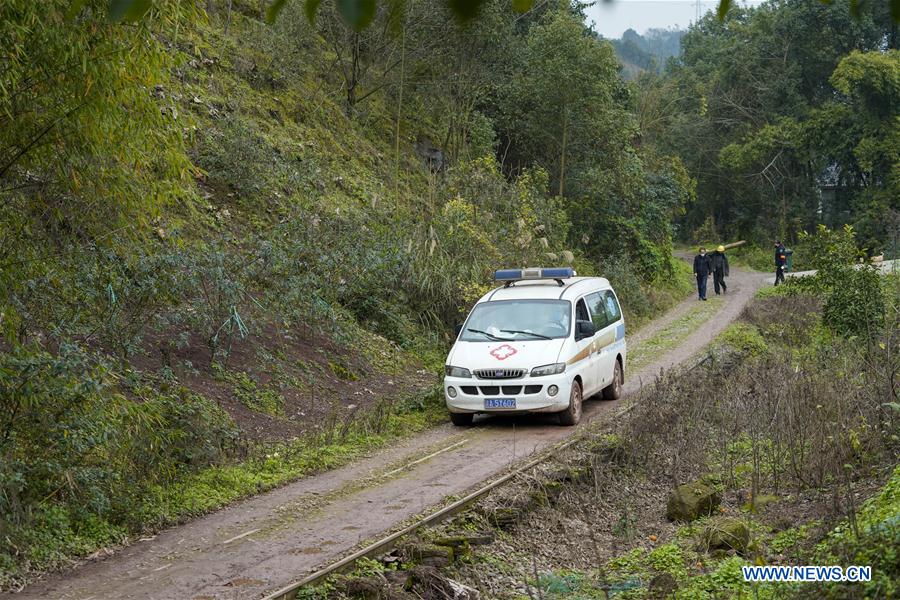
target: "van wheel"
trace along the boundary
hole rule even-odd
[[[615,365],[613,382],[602,390],[602,392],[604,399],[611,400],[619,399],[621,397],[623,381],[624,378],[620,361],[616,360]]]
[[[570,394],[570,400],[568,408],[559,413],[559,421],[561,425],[572,426],[577,425],[581,419],[582,409],[582,389],[579,381],[573,381],[572,388]]]
[[[456,426],[468,426],[472,425],[474,415],[471,413],[449,413],[452,424]]]

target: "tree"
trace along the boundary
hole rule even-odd
[[[361,30],[369,24],[377,11],[377,0],[344,0],[335,4],[346,22],[355,29]],[[134,20],[139,18],[149,10],[153,0],[111,0],[109,14],[113,20],[125,19]],[[446,0],[448,6],[457,17],[467,21],[477,15],[488,0]],[[272,22],[287,4],[287,0],[272,0],[267,11],[267,19]],[[323,0],[304,0],[304,9],[311,22],[314,19]],[[719,0],[717,14],[719,21],[724,20],[732,5],[732,0]],[[534,5],[534,0],[512,0],[511,4],[518,11],[523,13],[529,11]],[[894,23],[900,22],[900,0],[890,0],[890,13]],[[850,12],[854,17],[858,17],[865,3],[861,0],[850,0]],[[388,5],[397,10],[404,4],[401,0],[388,0]],[[75,0],[76,5],[84,0]]]
[[[900,99],[900,50],[863,52],[854,51],[841,60],[828,81],[840,95],[815,111],[807,124],[806,135],[810,148],[820,156],[822,161],[836,170],[844,195],[850,198],[850,209],[860,244],[877,253],[889,239],[888,224],[900,217],[900,122],[897,117]]]
[[[583,158],[594,161],[607,145],[606,136],[613,135],[612,144],[621,137],[621,130],[612,114],[617,111],[616,102],[620,84],[617,75],[617,64],[610,44],[587,35],[583,24],[570,14],[560,11],[544,22],[534,26],[526,41],[511,81],[500,90],[503,126],[512,138],[521,163],[537,162],[553,174],[553,184],[559,196],[565,195],[567,180]]]
[[[154,33],[175,30],[178,20],[191,16],[190,8],[179,10],[179,2],[163,3],[136,26],[126,27],[105,22],[106,1],[79,2],[76,10],[70,10],[67,0],[34,3],[29,0],[11,0],[0,4],[0,39],[4,39],[0,67],[0,224],[5,210],[34,220],[16,223],[36,234],[42,227],[50,233],[61,228],[86,234],[121,224],[122,216],[144,218],[174,195],[167,178],[187,176],[191,169],[171,107],[162,88],[153,89],[167,77],[170,60]],[[0,248],[15,247],[10,238],[19,228],[1,228]]]
[[[655,117],[655,140],[665,152],[677,153],[698,183],[698,201],[691,206],[681,223],[683,232],[690,232],[712,217],[725,234],[761,238],[779,234],[789,238],[799,229],[808,229],[824,218],[831,227],[845,222],[847,216],[830,210],[828,198],[820,201],[819,187],[829,163],[819,145],[808,136],[808,123],[834,98],[836,91],[828,79],[842,58],[853,50],[874,51],[883,47],[894,27],[882,4],[863,8],[857,19],[848,21],[849,2],[837,2],[827,5],[799,0],[784,0],[751,8],[733,8],[723,22],[709,14],[683,37],[683,58],[670,66],[664,83],[654,84],[678,101],[662,105],[663,113]],[[849,207],[853,202],[849,197],[841,201]],[[840,127],[830,131],[841,136]]]

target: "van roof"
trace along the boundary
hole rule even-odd
[[[481,303],[491,301],[525,299],[552,299],[573,300],[585,293],[602,289],[610,289],[611,287],[607,279],[598,277],[574,277],[562,280],[565,285],[561,286],[554,280],[526,280],[518,281],[507,287],[498,287],[484,295],[477,303]]]

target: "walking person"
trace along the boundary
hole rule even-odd
[[[711,254],[710,259],[713,276],[715,294],[719,296],[721,287],[721,293],[725,294],[727,290],[727,286],[724,279],[729,275],[729,266],[727,257],[725,253],[725,246],[719,245],[716,250]]]
[[[711,264],[710,257],[708,256],[704,247],[700,247],[698,255],[694,257],[693,267],[693,271],[697,279],[697,283],[699,300],[706,301],[707,281],[711,271]]]
[[[774,285],[777,286],[779,282],[784,283],[785,281],[784,273],[786,262],[786,254],[784,245],[778,239],[775,242],[775,255],[774,253],[776,271],[775,276],[775,281]]]

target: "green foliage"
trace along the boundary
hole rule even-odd
[[[720,238],[716,228],[715,222],[712,216],[708,216],[701,225],[692,232],[691,239],[698,246],[703,245],[709,249],[714,245],[715,241],[719,240]]]
[[[859,3],[848,0],[824,3],[791,0],[749,8],[732,6],[723,19],[707,14],[682,37],[682,59],[671,64],[665,77],[642,83],[642,88],[655,102],[648,104],[649,139],[665,152],[677,153],[697,179],[698,201],[690,205],[680,225],[684,240],[712,216],[721,236],[769,242],[776,237],[793,244],[797,230],[812,230],[819,222],[834,228],[850,222],[858,226],[863,244],[875,253],[891,239],[888,215],[897,210],[897,180],[889,165],[896,165],[897,139],[894,119],[898,62],[894,50],[884,50],[885,44],[896,46],[896,35],[886,3]],[[847,19],[852,10],[859,8],[857,18]],[[782,58],[778,61],[770,60],[773,52]]]
[[[1,559],[27,569],[30,562],[42,568],[56,563],[67,554],[83,552],[122,537],[123,532],[143,525],[131,518],[134,505],[151,486],[163,485],[232,456],[242,447],[234,424],[218,405],[181,389],[158,393],[143,385],[130,390],[131,400],[119,394],[113,384],[114,376],[107,363],[75,346],[63,346],[57,355],[20,348],[0,356],[0,400],[4,417],[0,424],[0,527],[6,533],[0,547]]]
[[[720,336],[720,341],[733,350],[745,355],[753,357],[761,356],[767,353],[768,349],[766,342],[757,328],[752,325],[744,323],[733,323],[726,328]]]
[[[781,590],[778,584],[749,585],[744,581],[741,567],[749,564],[745,559],[736,556],[720,561],[711,572],[688,579],[685,587],[679,589],[679,593],[684,593],[686,597],[701,599],[712,599],[724,596],[737,599],[769,600],[781,597]]]
[[[673,306],[691,292],[694,284],[690,265],[678,259],[672,259],[668,267],[659,278],[649,281],[642,281],[632,260],[626,256],[616,256],[601,259],[596,272],[610,281],[616,292],[624,311],[629,327],[638,328],[653,316],[661,313]]]
[[[867,565],[872,567],[872,578],[870,582],[851,584],[826,584],[817,593],[818,597],[831,599],[893,597],[900,593],[898,586],[900,579],[900,466],[893,471],[887,483],[877,495],[866,501],[856,516],[856,533],[850,523],[844,522],[838,526],[816,547],[814,558],[820,564]]]
[[[252,410],[273,416],[284,415],[284,399],[277,391],[267,386],[261,389],[257,381],[245,372],[226,371],[217,364],[213,368],[221,378],[231,384],[235,395],[240,402]]]
[[[362,557],[355,562],[355,567],[353,573],[357,576],[365,577],[379,575],[384,573],[385,567],[382,562],[366,557]]]
[[[3,40],[3,82],[0,86],[0,189],[7,198],[0,206],[0,263],[9,261],[22,238],[42,234],[65,237],[69,231],[88,236],[106,233],[116,227],[130,227],[132,220],[146,224],[151,216],[172,201],[189,196],[179,185],[193,171],[185,153],[181,128],[171,114],[171,103],[158,98],[150,91],[165,79],[173,59],[159,40],[160,34],[173,32],[181,21],[195,19],[194,4],[162,0],[147,17],[128,27],[106,23],[105,14],[109,2],[94,0],[76,3],[77,9],[67,16],[73,3],[67,0],[41,2],[5,1],[0,9],[0,36]],[[21,229],[5,229],[19,219]]]
[[[683,549],[678,545],[674,543],[670,543],[657,547],[647,554],[646,559],[649,564],[655,571],[669,573],[677,579],[682,579],[687,576],[686,560],[688,557]]]
[[[885,310],[885,301],[881,278],[877,269],[870,265],[856,265],[856,260],[859,255],[855,242],[855,235],[852,227],[846,226],[840,231],[834,231],[820,225],[814,234],[803,234],[801,238],[807,251],[811,254],[813,264],[819,269],[815,277],[805,278],[793,284],[800,289],[809,289],[825,295],[823,318],[825,325],[840,335],[874,336],[884,326]]]
[[[799,526],[787,529],[776,534],[769,543],[772,550],[780,554],[791,553],[795,553],[809,538],[815,528],[819,526],[820,522],[818,520],[814,520]]]
[[[329,368],[335,376],[342,380],[353,381],[358,379],[358,377],[351,368],[342,363],[336,362],[329,362]]]
[[[827,158],[843,166],[849,173],[845,177],[859,190],[850,205],[855,217],[854,226],[859,234],[861,244],[873,253],[879,253],[898,232],[891,230],[890,219],[885,215],[896,214],[900,208],[900,135],[896,124],[897,100],[900,95],[900,51],[896,47],[886,51],[852,52],[840,61],[828,82],[841,94],[838,99],[827,104],[815,113],[811,120],[809,136],[814,140],[822,140],[821,147]]]
[[[811,267],[820,271],[823,279],[830,280],[847,268],[857,262],[861,255],[856,246],[853,228],[849,226],[832,230],[823,225],[819,225],[813,233],[802,233],[801,238],[805,250],[811,257]]]
[[[823,320],[826,325],[839,334],[846,335],[874,336],[883,327],[885,307],[880,275],[874,267],[866,267],[859,269],[848,269],[830,282],[832,286],[824,307]]]

